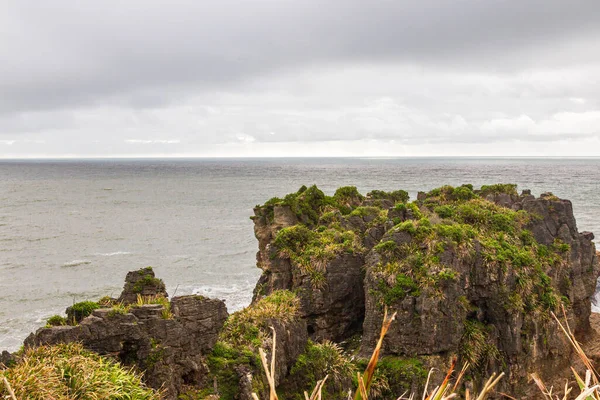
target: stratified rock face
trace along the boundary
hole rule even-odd
[[[139,270],[128,272],[125,281],[124,288],[118,300],[120,302],[128,304],[135,303],[137,300],[138,296],[148,297],[149,296],[157,296],[168,297],[164,283],[161,279],[156,278],[154,272],[150,266]]]
[[[308,341],[306,322],[303,320],[299,320],[291,322],[283,322],[278,319],[271,319],[265,322],[274,329],[276,340],[276,355],[275,353],[276,365],[274,379],[277,386],[287,377],[291,368],[305,348]],[[239,391],[236,398],[239,400],[253,400],[252,393],[256,393],[259,398],[263,400],[268,400],[270,397],[267,383],[261,366],[238,365],[234,367],[239,380]],[[265,350],[270,360],[273,341],[271,335],[263,344]],[[252,385],[253,380],[263,381],[261,390]]]
[[[102,355],[110,355],[115,356],[126,365],[134,365],[145,372],[145,379],[148,385],[157,389],[162,388],[166,391],[166,398],[175,398],[183,384],[202,384],[207,375],[205,356],[213,347],[228,315],[225,305],[222,301],[210,299],[199,296],[182,296],[172,298],[170,305],[172,315],[165,314],[165,306],[158,304],[148,304],[122,311],[115,309],[97,309],[77,326],[63,326],[39,329],[35,334],[31,334],[25,341],[26,346],[75,342],[81,342],[85,347]]]
[[[264,272],[255,288],[254,297],[255,301],[279,289],[292,289],[296,291],[301,303],[300,315],[306,319],[309,333],[314,340],[340,340],[359,331],[364,312],[363,269],[364,262],[361,239],[349,227],[319,232],[323,238],[315,237],[311,239],[318,246],[321,239],[331,241],[331,246],[320,254],[307,254],[312,250],[303,248],[285,249],[284,246],[291,245],[303,239],[295,237],[306,233],[310,236],[315,236],[307,230],[294,228],[301,226],[313,226],[319,222],[300,212],[296,213],[291,205],[276,205],[263,208],[259,207],[255,208],[255,234],[259,242],[259,251],[257,255],[257,264]],[[318,189],[309,188],[298,194],[307,210],[317,209],[324,196]],[[363,217],[357,216],[356,220],[347,222],[366,227]],[[287,239],[282,237],[288,232]]]
[[[275,346],[275,357],[274,380],[277,385],[286,377],[299,356],[304,350],[308,341],[306,321],[299,316],[300,301],[293,292],[280,290],[260,299],[249,306],[230,315],[208,360],[209,367],[212,378],[209,385],[201,389],[204,396],[209,393],[219,395],[221,399],[251,400],[253,392],[261,399],[269,399],[269,385],[261,362],[258,356],[263,350],[270,365],[273,348]]]
[[[526,191],[519,195],[514,185],[490,185],[474,191],[470,184],[455,188],[447,186],[419,195],[417,201],[409,203],[404,191],[389,193],[374,191],[365,198],[352,187],[342,188],[332,197],[326,196],[315,187],[305,188],[282,199],[273,199],[254,210],[255,234],[259,241],[258,266],[264,271],[255,290],[255,301],[281,288],[297,292],[301,306],[300,314],[306,321],[312,339],[341,341],[362,330],[361,355],[370,355],[377,341],[385,307],[398,314],[384,342],[384,353],[398,356],[459,357],[459,362],[469,361],[482,376],[501,369],[509,374],[502,386],[517,393],[526,386],[527,373],[535,371],[548,379],[558,369],[568,364],[572,350],[559,334],[550,312],[565,307],[571,327],[582,335],[589,330],[590,301],[600,269],[591,234],[577,232],[571,202],[547,193],[536,198]]]

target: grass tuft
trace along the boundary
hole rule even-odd
[[[26,350],[21,360],[13,367],[0,371],[0,375],[9,382],[16,398],[23,400],[37,400],[112,399],[159,400],[160,394],[141,383],[141,377],[132,370],[124,368],[117,363],[86,350],[80,344],[72,343],[52,346],[43,346]],[[0,386],[0,397],[10,396],[10,392],[6,386]]]

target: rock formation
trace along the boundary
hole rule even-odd
[[[514,185],[490,185],[474,191],[470,184],[455,188],[447,186],[419,195],[415,202],[408,203],[403,191],[388,193],[375,191],[363,197],[352,187],[339,189],[333,197],[326,196],[315,187],[305,188],[282,199],[273,199],[254,210],[255,233],[259,242],[258,265],[263,271],[255,292],[255,301],[275,290],[286,289],[299,293],[302,315],[307,321],[310,337],[314,340],[344,341],[357,332],[362,332],[360,355],[367,356],[372,351],[378,336],[385,306],[399,314],[384,343],[384,354],[405,359],[418,358],[425,366],[434,356],[438,362],[449,362],[455,355],[462,362],[470,362],[480,378],[494,371],[505,371],[508,375],[502,387],[516,394],[525,393],[527,373],[535,371],[550,381],[557,370],[567,367],[572,350],[560,335],[556,335],[557,327],[550,314],[564,306],[571,326],[581,335],[589,331],[590,302],[600,270],[591,232],[578,233],[570,201],[546,193],[535,199],[528,190],[518,195]]]
[[[125,281],[124,288],[118,300],[119,302],[128,303],[136,303],[138,296],[159,296],[168,297],[164,283],[161,279],[156,278],[153,270],[150,266],[139,270],[128,272]]]
[[[203,385],[208,375],[206,355],[210,353],[228,315],[224,302],[199,296],[179,296],[161,304],[135,304],[128,307],[119,302],[109,308],[98,308],[74,326],[43,327],[26,339],[25,346],[76,342],[80,342],[87,348],[100,354],[113,356],[126,365],[134,366],[145,372],[145,380],[149,386],[164,390],[166,398],[175,398],[184,385]],[[141,291],[149,300],[162,299],[164,292],[164,283],[156,284],[154,273],[148,269],[128,273],[124,292],[120,298],[131,299],[130,292],[131,284],[141,281],[135,277],[152,275],[154,291],[146,287]]]

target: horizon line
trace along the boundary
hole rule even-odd
[[[335,155],[329,156],[310,156],[302,155],[298,156],[292,155],[276,156],[268,155],[252,156],[246,155],[242,156],[234,155],[203,156],[195,155],[107,155],[98,156],[78,155],[63,155],[61,156],[34,156],[8,157],[0,156],[0,161],[25,161],[48,160],[157,160],[212,159],[383,159],[492,159],[599,159],[600,155],[596,156],[563,155],[559,156],[549,155],[439,155],[421,155],[407,156],[401,155],[395,156],[347,155],[339,156]]]

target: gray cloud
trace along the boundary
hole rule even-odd
[[[165,1],[143,0],[90,2],[14,0],[0,3],[0,140],[0,154],[145,154],[151,146],[167,153],[213,154],[222,150],[247,152],[262,143],[345,141],[376,140],[415,145],[419,143],[505,143],[525,137],[533,142],[598,139],[599,79],[600,6],[596,0],[458,1],[340,0],[277,0]]]

